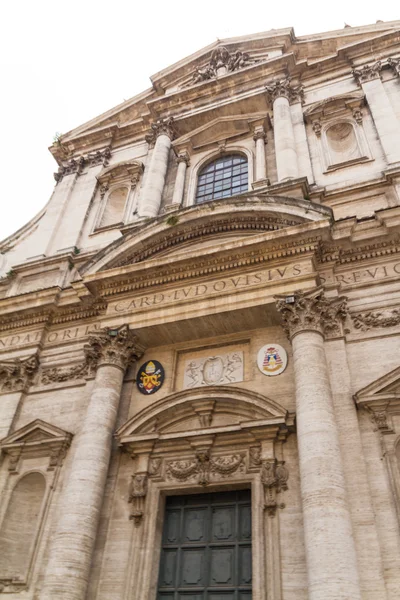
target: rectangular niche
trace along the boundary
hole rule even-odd
[[[249,344],[247,340],[243,342],[236,342],[228,345],[183,351],[178,353],[175,386],[176,389],[195,389],[201,387],[205,387],[219,385],[234,385],[244,381],[246,378],[246,365],[248,361]]]

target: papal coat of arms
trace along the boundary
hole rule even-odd
[[[287,354],[283,347],[277,344],[266,344],[258,351],[257,362],[259,370],[265,375],[272,376],[278,375],[284,371],[287,365]]]
[[[154,393],[160,389],[164,381],[165,374],[163,366],[157,360],[149,360],[140,367],[137,374],[136,381],[139,391],[143,394],[149,395]]]

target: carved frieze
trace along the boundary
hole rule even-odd
[[[400,309],[391,309],[393,310],[375,311],[368,311],[363,313],[351,314],[351,319],[352,319],[354,328],[363,331],[367,331],[373,328],[380,328],[393,327],[400,324]]]
[[[270,83],[265,86],[266,91],[272,102],[273,102],[278,98],[283,97],[289,100],[290,103],[294,103],[303,101],[304,96],[304,90],[302,85],[298,85],[296,86],[291,83],[290,77],[276,81]]]
[[[243,351],[237,351],[230,353],[222,354],[208,357],[188,360],[185,365],[184,384],[184,389],[195,388],[210,385],[221,385],[243,381]]]
[[[338,297],[330,299],[326,298],[321,288],[307,293],[299,291],[285,297],[277,297],[276,307],[278,311],[281,315],[283,328],[290,339],[299,332],[310,330],[317,331],[329,337],[341,334],[341,326],[348,313],[347,306],[347,300],[343,297]]]
[[[223,479],[232,475],[237,472],[245,472],[245,453],[237,453],[225,456],[211,456],[209,450],[199,450],[193,459],[167,461],[166,466],[166,478],[170,480],[186,481],[194,477],[196,482],[201,485],[206,486],[210,483],[210,479]]]
[[[7,393],[21,391],[25,390],[30,384],[38,368],[39,363],[37,355],[34,355],[24,359],[17,358],[10,360],[0,362],[0,393]]]
[[[259,61],[250,57],[249,53],[238,50],[232,53],[230,53],[226,47],[220,46],[213,50],[209,63],[202,68],[196,67],[192,75],[192,80],[187,85],[192,85],[209,80],[214,79],[218,76],[224,75],[230,72],[234,72],[257,63]]]
[[[382,65],[381,61],[377,61],[376,63],[369,65],[365,65],[361,67],[352,69],[352,72],[358,84],[361,85],[370,81],[377,79],[379,79],[381,75]]]

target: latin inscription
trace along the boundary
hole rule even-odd
[[[100,328],[98,324],[94,324],[85,326],[75,327],[49,332],[45,338],[45,344],[72,341],[87,336],[89,331]],[[6,337],[0,338],[0,351],[19,346],[29,345],[40,342],[42,331],[35,331],[37,332],[24,333],[11,335]]]
[[[342,273],[334,274],[327,272],[320,272],[321,284],[330,283],[338,283],[342,286],[346,286],[361,283],[367,283],[388,278],[397,277],[400,275],[400,262],[372,267]]]
[[[303,264],[297,263],[296,264],[274,268],[268,270],[256,272],[244,275],[230,277],[214,281],[188,286],[165,292],[156,293],[117,302],[111,308],[112,312],[118,313],[131,312],[138,309],[143,309],[181,301],[200,298],[207,296],[233,292],[233,291],[262,285],[267,283],[300,276],[311,272],[311,267],[310,263]]]

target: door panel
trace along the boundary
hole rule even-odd
[[[163,544],[160,563],[158,595],[156,600],[251,600],[252,567],[251,558],[251,498],[249,489],[234,492],[167,497],[164,525]]]

